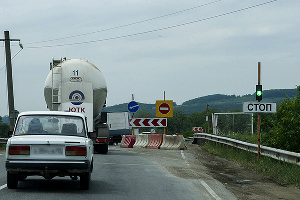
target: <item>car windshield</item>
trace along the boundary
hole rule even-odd
[[[50,115],[52,116],[40,115],[27,115],[25,116],[21,116],[18,120],[15,132],[15,135],[43,135],[45,134],[58,135],[85,136],[86,136],[83,119],[79,117],[73,116],[58,116]]]

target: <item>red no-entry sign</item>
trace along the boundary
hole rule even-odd
[[[169,104],[165,103],[163,103],[159,105],[158,109],[161,114],[166,114],[170,112],[170,108]]]
[[[156,103],[156,117],[173,117],[173,100],[157,100]]]

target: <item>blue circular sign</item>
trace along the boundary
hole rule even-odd
[[[139,107],[138,103],[134,101],[132,101],[128,103],[128,111],[132,113],[134,113],[138,111]]]
[[[69,96],[69,98],[70,102],[74,105],[80,105],[84,102],[85,98],[84,94],[80,91],[78,90],[74,90],[76,91],[71,92]]]

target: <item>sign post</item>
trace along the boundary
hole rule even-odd
[[[165,100],[165,90],[164,92],[164,100],[157,100],[156,103],[156,117],[162,117],[164,118],[169,117],[173,117],[173,100]],[[164,127],[164,134],[166,134],[166,127]]]
[[[134,118],[134,113],[138,111],[139,107],[138,103],[134,101],[134,96],[132,93],[132,101],[128,103],[128,111],[132,113],[133,113],[133,117],[131,118]],[[134,136],[134,128],[132,128],[133,134]]]
[[[262,99],[262,86],[260,83],[260,76],[261,66],[259,61],[258,63],[258,85],[256,85],[256,102],[244,102],[243,105],[243,112],[248,113],[257,113],[257,140],[258,162],[260,159],[260,152],[261,134],[261,130],[260,132],[261,126],[261,117],[260,113],[276,113],[277,106],[276,103],[270,103],[260,102]]]
[[[258,123],[257,128],[258,139],[257,140],[258,147],[257,149],[258,153],[258,157],[257,158],[259,162],[260,158],[260,145],[261,141],[259,140],[261,140],[260,127],[260,113],[258,113],[257,122]],[[260,68],[261,70],[260,62],[258,62],[258,85],[260,85],[260,76],[261,74],[260,71],[261,73]],[[261,99],[262,98],[260,98],[259,103]]]

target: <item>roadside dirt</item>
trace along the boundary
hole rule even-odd
[[[260,200],[295,200],[300,199],[300,190],[292,186],[281,185],[281,184],[267,177],[258,174],[254,171],[249,170],[242,167],[233,162],[227,160],[213,155],[208,153],[201,149],[201,147],[196,144],[187,144],[187,151],[195,156],[199,162],[201,162],[207,169],[209,175],[218,180],[229,190],[238,198],[242,200],[251,200],[255,199]]]

